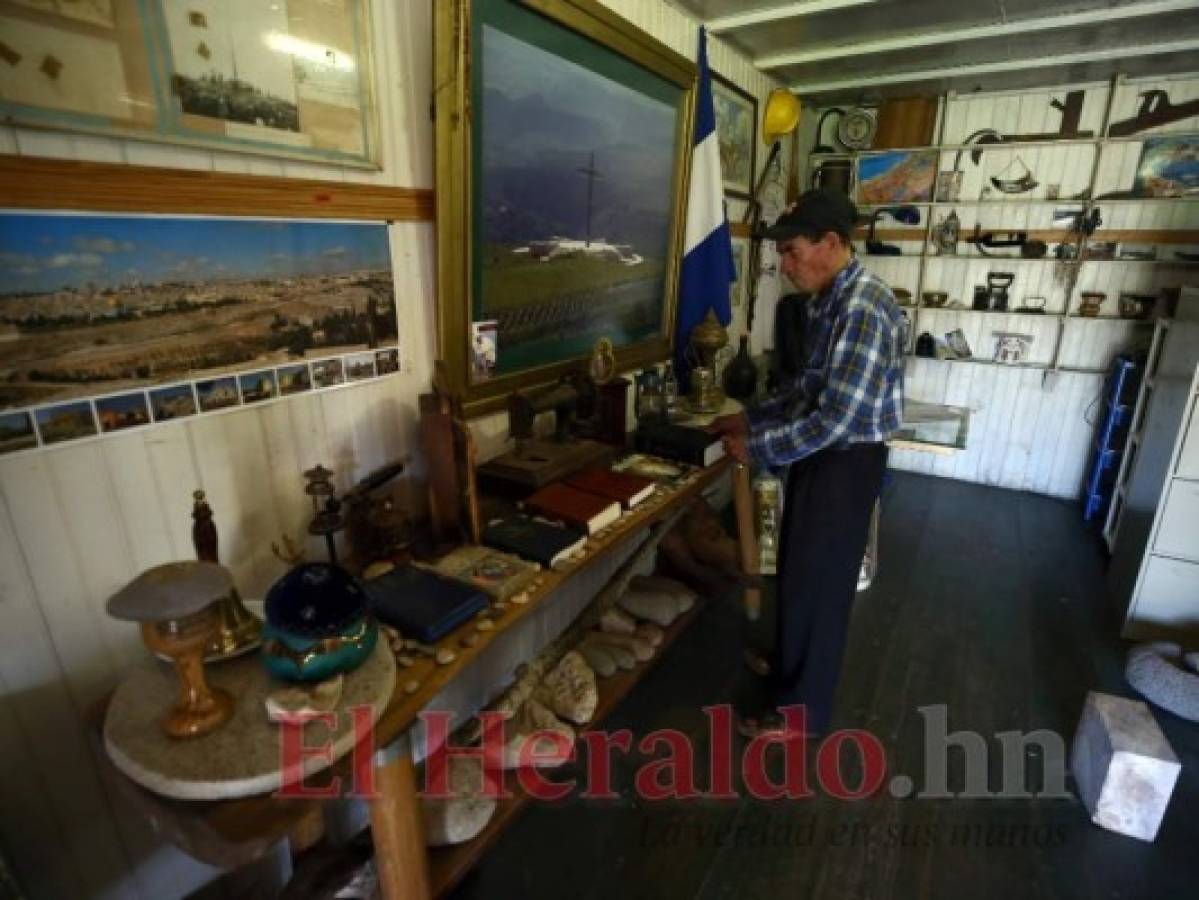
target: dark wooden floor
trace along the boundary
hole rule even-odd
[[[1199,896],[1199,727],[1158,710],[1154,713],[1183,764],[1182,775],[1156,843],[1147,844],[1094,827],[1077,799],[893,799],[888,792],[857,803],[822,796],[800,801],[646,802],[632,792],[634,772],[648,757],[615,758],[620,801],[534,804],[454,893],[454,898],[836,898],[1122,898]],[[923,770],[924,724],[917,707],[945,703],[951,730],[970,729],[988,736],[994,786],[999,784],[998,732],[1051,729],[1070,742],[1088,690],[1131,695],[1120,676],[1124,647],[1104,598],[1104,561],[1097,538],[1082,525],[1075,505],[1041,497],[894,472],[884,495],[880,574],[871,590],[858,595],[834,725],[872,730],[887,748],[888,771],[917,775]],[[730,601],[714,599],[697,622],[604,725],[640,734],[670,726],[695,736],[698,753],[705,752],[707,722],[700,707],[730,700],[740,685],[740,618]]]

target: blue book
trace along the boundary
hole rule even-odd
[[[397,629],[406,637],[411,637],[425,643],[435,642],[486,608],[489,602],[487,594],[476,588],[426,570],[410,566],[403,566],[363,583],[371,610],[379,620]]]

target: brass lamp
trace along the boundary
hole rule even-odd
[[[728,334],[710,306],[705,318],[691,330],[689,348],[694,366],[691,376],[690,402],[694,412],[705,413],[718,411],[724,402],[724,395],[717,383],[716,374],[716,360],[718,351],[728,344]]]
[[[143,640],[149,649],[172,660],[180,680],[179,702],[162,719],[163,730],[173,738],[197,737],[213,731],[233,715],[234,700],[225,690],[209,687],[204,676],[204,656],[207,645],[220,628],[219,602],[233,590],[233,580],[228,570],[218,564],[199,560],[163,564],[143,572],[108,600],[107,611],[112,617],[140,623]]]

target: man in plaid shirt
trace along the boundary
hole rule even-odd
[[[785,507],[779,543],[775,648],[768,664],[773,696],[768,707],[741,715],[741,731],[747,735],[782,729],[781,706],[805,705],[809,734],[819,734],[827,729],[873,507],[880,490],[886,464],[886,440],[899,429],[902,409],[902,319],[889,286],[864,270],[852,254],[850,234],[858,216],[850,199],[835,189],[808,190],[765,234],[776,242],[782,272],[800,291],[810,294],[808,324],[802,342],[805,359],[801,373],[763,404],[712,422],[731,457],[763,467],[788,467]]]

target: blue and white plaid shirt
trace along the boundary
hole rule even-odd
[[[749,452],[754,463],[777,468],[802,459],[836,444],[882,442],[891,437],[900,427],[902,409],[902,317],[889,286],[867,271],[853,258],[815,302],[803,344],[806,358],[804,372],[763,403],[745,410],[750,425]]]

